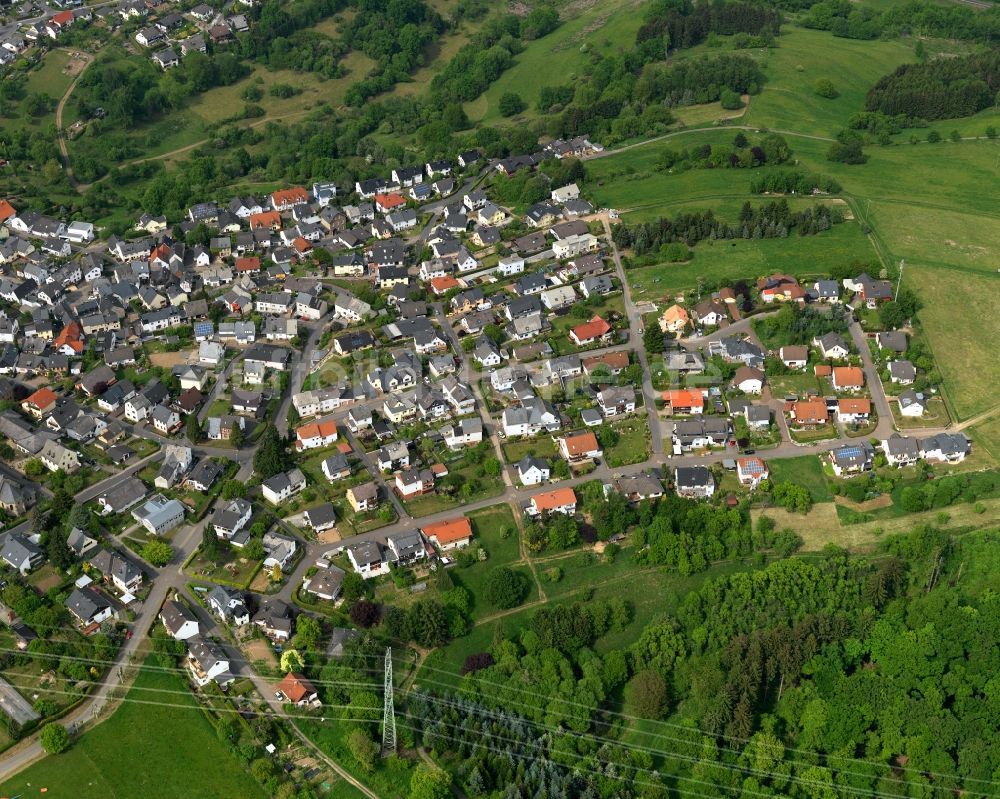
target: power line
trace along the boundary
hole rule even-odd
[[[384,678],[383,736],[382,743],[382,753],[383,757],[396,753],[396,724],[393,697],[393,679],[391,647],[387,647],[385,655]]]
[[[938,772],[932,772],[913,767],[895,766],[868,760],[793,748],[781,744],[784,752],[783,760],[791,764],[812,765],[809,761],[802,761],[789,757],[787,752],[825,760],[866,765],[878,768],[913,773],[961,782],[988,785],[1000,785],[997,781]],[[693,733],[718,739],[747,743],[752,739],[725,735],[660,720],[647,719],[616,711],[602,710],[602,712],[625,719],[676,729],[689,734]],[[101,663],[113,665],[118,661],[103,661],[89,658],[53,655],[48,653],[26,653],[19,650],[0,648],[0,652],[6,651],[31,657],[45,657],[74,660],[90,664]],[[474,676],[474,684],[494,686],[503,690],[549,700],[551,696],[508,685],[488,681]],[[693,742],[656,732],[645,733],[658,739],[688,746],[697,745]],[[372,687],[367,683],[348,683],[340,681],[313,680],[316,685],[330,684],[340,687]],[[587,721],[594,708],[565,698],[559,698],[563,704],[587,710]],[[867,778],[872,776],[830,764],[830,768],[842,774]],[[455,685],[421,677],[424,682],[454,690]],[[455,677],[454,673],[424,664],[420,668]],[[740,756],[743,750],[722,746],[719,750]],[[679,756],[670,750],[648,749],[653,752],[667,756]],[[616,745],[625,745],[614,739],[597,736],[590,736],[597,740],[603,740]],[[353,653],[354,657],[371,658],[381,658],[384,656],[364,653]],[[249,661],[237,657],[230,660],[252,666]],[[184,673],[184,668],[162,668],[162,670]],[[924,786],[937,790],[949,790],[941,786]],[[484,699],[497,699],[484,692]],[[528,723],[539,724],[528,718],[521,717]],[[146,669],[158,667],[143,665]],[[727,764],[717,763],[725,768]],[[981,793],[974,795],[987,796]]]

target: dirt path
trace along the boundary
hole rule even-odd
[[[94,59],[93,55],[80,51],[79,58],[84,61],[84,65],[79,71],[58,102],[55,115],[55,122],[57,133],[57,141],[66,174],[74,188],[78,192],[83,193],[87,187],[82,187],[76,180],[69,158],[65,134],[62,122],[63,114],[66,104],[76,87],[80,79]]]

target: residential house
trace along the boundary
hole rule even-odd
[[[282,679],[277,688],[275,694],[282,702],[300,707],[320,706],[321,702],[316,689],[308,679],[301,674],[290,672]]]
[[[303,473],[297,468],[293,467],[291,470],[274,476],[264,481],[261,485],[262,494],[265,499],[275,505],[280,504],[306,487],[306,479]]]
[[[376,510],[379,504],[379,494],[378,487],[374,482],[370,481],[347,489],[346,496],[348,501],[355,513],[362,513]]]
[[[162,535],[182,523],[184,519],[185,508],[181,502],[175,499],[169,499],[160,494],[156,494],[148,499],[143,505],[132,510],[131,516],[150,533],[154,535]]]
[[[704,412],[705,397],[699,389],[672,389],[663,392],[664,410],[667,415],[700,415]]]
[[[200,634],[200,626],[197,618],[191,609],[184,603],[176,599],[166,601],[160,612],[159,618],[168,634],[176,640],[187,640]]]
[[[321,532],[333,528],[336,523],[336,516],[334,508],[332,504],[328,502],[306,509],[303,513],[304,520],[309,527],[316,532]]]
[[[297,451],[301,451],[328,446],[337,440],[338,436],[336,421],[332,420],[308,423],[297,428],[295,445]]]
[[[526,455],[516,465],[516,469],[520,482],[526,486],[542,484],[549,479],[551,472],[549,463],[544,459]]]
[[[689,467],[677,467],[675,474],[675,491],[680,496],[688,498],[703,499],[710,498],[715,493],[715,481],[711,472],[706,466],[693,466]]]
[[[25,536],[17,533],[10,533],[7,537],[0,552],[0,560],[9,567],[24,576],[42,564],[45,558],[44,552],[34,543]]]
[[[737,477],[741,485],[743,485],[753,489],[757,488],[760,482],[769,478],[769,470],[764,460],[755,456],[737,458]]]
[[[291,637],[294,624],[293,610],[283,601],[272,597],[266,597],[261,600],[257,613],[252,618],[253,623],[260,628],[269,639],[281,643],[288,641]]]
[[[65,602],[65,606],[70,613],[77,621],[83,629],[84,634],[89,634],[95,631],[102,623],[115,615],[114,605],[94,587],[89,585],[82,588],[75,588]]]
[[[588,346],[599,341],[607,342],[611,339],[613,331],[609,323],[596,314],[587,322],[571,329],[569,335],[572,341],[579,346]]]
[[[880,447],[884,453],[888,464],[894,466],[906,466],[915,465],[921,457],[920,442],[916,439],[903,436],[894,432],[889,438],[882,441]]]
[[[576,511],[577,499],[573,488],[559,488],[532,496],[524,509],[527,514],[533,516],[543,516],[558,513],[573,516]]]
[[[303,590],[322,600],[335,601],[341,593],[345,571],[333,565],[320,568],[310,577],[306,577],[303,582]]]
[[[926,410],[927,404],[926,398],[923,394],[908,388],[896,397],[898,403],[900,414],[905,417],[918,418],[922,416]]]
[[[713,447],[725,446],[730,437],[730,427],[727,419],[714,417],[699,417],[699,418],[675,422],[672,434],[672,441],[674,454]]]
[[[971,442],[963,433],[940,433],[920,441],[920,455],[927,460],[942,462],[955,463],[962,462],[971,450]]]
[[[206,600],[208,607],[212,613],[226,622],[240,626],[250,623],[250,615],[242,595],[237,591],[221,586],[217,586],[208,593]]]
[[[406,466],[395,473],[394,485],[397,492],[403,499],[408,499],[433,492],[435,483],[434,473],[429,469],[424,469],[414,466]]]
[[[832,450],[829,455],[831,465],[835,474],[839,477],[850,477],[863,472],[871,470],[873,466],[874,450],[866,440],[860,442],[844,445]]]
[[[835,390],[840,391],[855,391],[864,387],[865,379],[863,370],[859,367],[847,366],[837,366],[832,368],[832,385]]]
[[[431,524],[422,528],[423,535],[436,547],[439,552],[443,552],[468,546],[473,536],[473,532],[468,518],[463,516],[456,518]]]
[[[736,370],[733,380],[733,386],[744,393],[749,394],[760,394],[763,388],[765,377],[764,371],[753,367],[745,366],[741,366]]]
[[[214,512],[212,520],[213,529],[219,539],[232,542],[236,546],[241,546],[249,539],[248,535],[244,536],[240,535],[252,516],[252,506],[250,502],[240,497],[232,500]]]
[[[793,369],[803,369],[807,366],[809,353],[808,347],[801,345],[790,345],[779,348],[779,357],[786,368]]]
[[[230,663],[221,647],[215,643],[199,637],[194,637],[188,640],[188,655],[186,662],[189,673],[194,683],[199,687],[203,687],[213,681],[222,688],[236,679],[230,669]]]
[[[597,392],[597,402],[602,414],[606,418],[613,418],[634,413],[636,409],[636,391],[630,384],[621,386],[609,386]]]
[[[847,358],[849,354],[849,350],[846,343],[841,335],[835,332],[830,332],[820,337],[813,338],[813,346],[817,347],[824,359],[843,360]]]
[[[388,559],[384,557],[382,549],[378,543],[371,541],[364,541],[348,547],[347,552],[348,558],[354,570],[365,579],[369,579],[389,573],[390,568]]]
[[[913,384],[916,378],[916,369],[910,361],[906,360],[889,361],[888,368],[891,383],[903,385],[909,385]]]

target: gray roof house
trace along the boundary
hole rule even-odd
[[[0,560],[24,576],[42,563],[44,559],[44,554],[41,549],[25,537],[19,534],[9,534],[0,553]]]

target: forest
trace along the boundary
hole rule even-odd
[[[657,59],[665,52],[693,47],[705,41],[710,34],[729,35],[743,33],[772,38],[779,33],[782,20],[780,12],[765,5],[742,2],[693,3],[688,0],[659,0],[650,5],[645,15],[645,20],[636,37],[636,43],[650,61]]]
[[[957,5],[946,5],[923,0],[909,0],[877,9],[851,3],[847,0],[820,0],[814,3],[806,0],[805,5],[810,9],[801,22],[805,27],[831,31],[835,36],[858,39],[872,39],[894,35],[910,35],[956,39],[967,41],[990,43],[1000,39],[1000,9],[993,7],[983,9]]]
[[[402,710],[407,734],[445,765],[468,796],[509,799],[665,797],[675,795],[822,797],[877,796],[993,795],[1000,754],[990,743],[1000,731],[1000,710],[995,703],[995,675],[1000,663],[1000,602],[987,563],[961,582],[962,565],[995,547],[996,532],[958,540],[930,527],[889,540],[868,557],[850,557],[834,549],[813,557],[781,560],[761,568],[712,579],[680,598],[675,613],[651,620],[626,648],[602,647],[602,640],[631,619],[630,607],[583,603],[538,609],[517,633],[498,632],[488,650],[468,655],[460,691],[447,689],[436,669],[428,670]]]
[[[1000,53],[992,50],[963,57],[937,59],[923,63],[901,65],[892,73],[881,78],[867,93],[865,108],[889,116],[904,114],[911,118],[931,120],[970,116],[992,105],[1000,84]]]
[[[147,59],[138,61],[119,54],[109,53],[94,63],[81,78],[74,97],[80,117],[90,119],[98,106],[104,109],[104,118],[92,120],[95,136],[105,130],[129,129],[140,123],[163,116],[181,108],[188,97],[216,86],[230,85],[248,74],[249,70],[234,54],[224,53],[212,56],[192,52],[177,68],[164,72]]]

